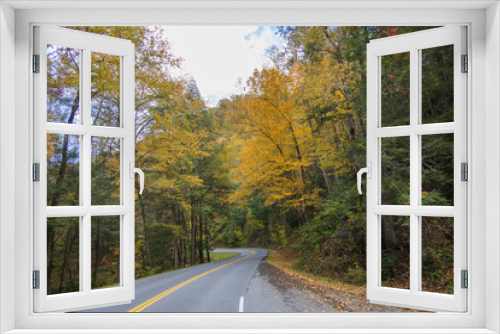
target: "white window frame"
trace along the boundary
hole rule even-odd
[[[34,216],[34,269],[39,270],[41,282],[39,288],[34,290],[34,312],[42,312],[63,310],[70,311],[106,305],[129,303],[135,298],[135,253],[135,218],[133,169],[135,158],[135,48],[132,41],[67,29],[42,26],[35,26],[34,31],[34,52],[40,56],[39,73],[33,76],[34,100],[34,162],[40,164],[40,181],[33,184]],[[80,107],[80,122],[77,124],[47,123],[47,44],[73,48],[80,51],[80,74],[78,82],[81,97]],[[47,220],[51,217],[79,217],[79,275],[80,289],[76,292],[47,295]],[[47,206],[47,142],[47,134],[69,134],[79,137],[80,185],[80,206]],[[118,56],[120,61],[119,127],[93,126],[91,122],[91,57],[92,52]],[[119,220],[120,247],[119,256],[119,286],[102,289],[91,289],[91,231],[92,217],[117,216]],[[91,205],[91,195],[92,180],[91,173],[92,137],[115,138],[120,140],[120,200],[118,205]]]
[[[463,312],[467,309],[467,290],[461,287],[461,270],[467,270],[467,241],[466,236],[467,220],[467,182],[461,182],[460,163],[467,163],[466,126],[467,104],[467,73],[461,72],[461,55],[467,54],[466,27],[457,25],[430,29],[422,31],[374,40],[367,45],[367,160],[371,176],[367,180],[367,297],[371,302],[427,310],[443,310]],[[421,101],[422,89],[422,50],[447,45],[453,45],[453,74],[454,97],[453,110],[454,118],[452,122],[426,124],[422,123]],[[447,294],[422,291],[422,217],[453,217],[454,235],[453,241],[454,294]],[[421,142],[422,135],[436,135],[453,133],[454,161],[454,206],[427,206],[421,204],[422,185],[421,180],[422,171]],[[409,258],[409,267],[410,280],[409,289],[385,287],[381,284],[382,260],[382,232],[381,225],[382,217],[388,215],[408,217],[410,225]],[[382,67],[381,57],[409,52],[410,89],[409,100],[409,124],[398,126],[383,126],[382,93],[381,83]],[[381,140],[396,137],[409,138],[409,205],[390,205],[381,203],[382,186],[381,157]]]
[[[89,329],[89,334],[109,331],[133,333],[156,329],[170,334],[183,327],[199,333],[210,329],[214,332],[247,332],[250,327],[261,333],[278,332],[283,333],[328,332],[371,333],[416,333],[410,328],[419,328],[421,333],[489,333],[500,332],[500,247],[500,204],[500,137],[499,133],[500,81],[500,13],[497,1],[436,1],[428,2],[406,1],[391,2],[386,1],[334,1],[328,2],[304,1],[284,2],[280,1],[227,3],[212,1],[202,2],[145,2],[81,1],[77,2],[25,1],[12,0],[0,3],[0,219],[0,293],[0,331],[16,330],[12,333],[35,333],[49,329],[53,332],[70,333],[80,329]],[[470,285],[468,291],[469,308],[467,313],[406,314],[133,314],[34,314],[31,285],[32,253],[32,184],[30,180],[32,149],[32,102],[31,63],[32,28],[34,24],[103,25],[248,25],[269,24],[292,25],[432,25],[464,24],[469,27],[469,52],[470,58],[468,136],[470,171],[468,220],[469,224],[468,262]],[[137,11],[132,7],[150,8]],[[15,199],[10,198],[15,186]]]

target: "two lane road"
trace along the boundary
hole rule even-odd
[[[248,291],[251,281],[257,274],[259,266],[267,255],[267,251],[259,249],[252,249],[244,250],[232,249],[218,251],[236,252],[240,254],[236,257],[213,263],[208,263],[167,273],[143,279],[137,280],[135,289],[136,297],[131,304],[112,306],[87,310],[82,312],[174,312],[178,313],[191,312],[245,312],[245,296]]]

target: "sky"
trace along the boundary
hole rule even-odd
[[[202,96],[210,107],[216,106],[220,99],[238,93],[238,78],[245,80],[251,76],[255,68],[260,69],[271,61],[266,57],[266,51],[271,45],[282,43],[276,32],[277,27],[261,26],[164,26],[165,36],[170,43],[174,55],[183,58],[181,74],[191,75],[195,80]]]

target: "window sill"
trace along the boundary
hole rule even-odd
[[[248,334],[372,334],[421,334],[485,334],[496,333],[487,329],[423,329],[419,330],[411,329],[207,329],[203,330],[197,329],[180,329],[138,330],[134,329],[128,330],[91,330],[69,329],[47,329],[41,330],[31,329],[27,330],[12,330],[5,333],[6,334],[85,334],[174,334],[231,334],[235,333]]]

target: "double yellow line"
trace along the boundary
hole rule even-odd
[[[230,265],[238,262],[248,258],[254,255],[256,253],[253,251],[251,251],[251,254],[239,259],[220,266],[210,270],[192,278],[181,283],[161,293],[154,297],[135,307],[127,312],[140,312],[170,294],[185,286],[194,281],[215,271],[226,267]]]

